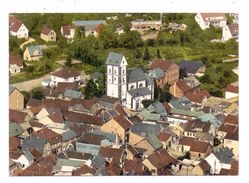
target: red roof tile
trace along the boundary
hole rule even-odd
[[[81,75],[80,74],[79,72],[74,70],[75,69],[69,68],[65,68],[61,69],[53,73],[52,75],[58,77],[66,79],[73,77],[77,77]]]
[[[234,85],[229,84],[226,88],[226,92],[237,93],[239,92],[239,87]]]
[[[44,139],[50,143],[50,144],[54,144],[58,143],[62,140],[62,136],[53,131],[48,128],[44,128],[40,130],[39,129],[36,133],[35,131],[31,133],[34,133],[32,134],[38,136],[43,139]]]
[[[25,122],[27,118],[28,120],[29,118],[29,117],[27,113],[15,110],[9,109],[9,122],[15,122],[19,124]]]
[[[17,32],[21,26],[22,24],[22,22],[14,16],[9,16],[9,25],[10,31]]]
[[[161,133],[157,136],[160,141],[166,141],[173,135],[169,134],[160,132]]]
[[[173,63],[172,61],[163,60],[159,59],[154,59],[152,63],[150,64],[149,68],[150,70],[158,68],[160,68],[165,72],[167,72],[170,67]]]
[[[66,36],[66,35],[70,35],[70,29],[76,29],[71,25],[64,25],[66,26],[62,26],[62,34]]]
[[[199,92],[195,91],[186,93],[185,95],[191,102],[198,103],[202,103],[205,98],[209,98],[210,96],[209,92],[205,90],[200,90],[202,91],[197,91]]]
[[[205,153],[210,145],[208,142],[196,141],[195,140],[190,149],[190,151],[195,152],[201,153]]]
[[[46,26],[44,26],[41,31],[42,34],[48,35],[52,30],[52,29]]]
[[[115,116],[114,119],[124,130],[127,130],[131,128],[132,126],[132,122],[125,117],[121,116],[123,115],[117,115],[119,116]]]
[[[237,115],[232,115],[228,114],[230,115],[226,116],[225,121],[226,124],[231,124],[238,125],[238,122],[239,120]]]
[[[187,85],[187,82],[183,80],[179,81],[175,83],[177,87],[183,91],[183,93],[184,93],[191,90],[191,87]]]
[[[23,60],[18,56],[10,56],[9,59],[9,65],[16,65],[20,67],[21,66],[23,66]]]

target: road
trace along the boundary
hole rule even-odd
[[[30,91],[34,88],[38,87],[42,87],[41,81],[44,79],[44,76],[41,77],[36,79],[31,80],[18,83],[13,84],[12,86],[16,87],[17,88],[21,91]],[[85,82],[85,80],[89,80],[90,79],[90,75],[86,75],[82,70],[81,75],[81,80],[82,78]],[[48,75],[45,75],[45,77],[46,79],[50,77],[49,73]]]
[[[41,77],[36,79],[31,80],[18,83],[13,84],[12,86],[16,87],[17,88],[21,91],[30,91],[34,88],[38,87],[42,87],[41,82],[44,78],[44,76]],[[48,78],[48,75],[46,75],[45,78]]]

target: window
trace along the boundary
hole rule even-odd
[[[132,85],[131,84],[130,89],[134,89],[134,85]]]
[[[116,77],[114,77],[114,81],[116,81]]]
[[[125,83],[125,78],[123,78],[123,83]]]
[[[114,74],[116,74],[116,70],[114,70]]]
[[[109,69],[109,73],[111,73],[111,69]]]
[[[139,85],[139,88],[143,87],[143,84],[141,82]]]
[[[123,69],[122,73],[125,74],[125,70]]]

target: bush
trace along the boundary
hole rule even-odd
[[[153,100],[146,99],[142,101],[142,103],[144,107],[145,108],[146,108],[151,105],[154,101],[155,100]]]

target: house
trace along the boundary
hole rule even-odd
[[[106,161],[111,164],[121,165],[122,161],[122,158],[124,154],[124,149],[120,149],[107,147],[100,147],[99,153],[98,155],[104,158],[105,158]]]
[[[238,40],[238,36],[239,32],[238,31],[238,26],[239,28],[238,24],[234,23],[233,24],[227,25],[224,27],[223,26],[222,33],[222,40],[226,41],[230,39],[234,39]]]
[[[57,153],[61,151],[61,147],[62,137],[61,135],[53,131],[48,128],[42,128],[42,129],[37,131],[36,133],[35,130],[32,134],[42,139],[47,143],[49,148],[48,147],[49,152],[51,150],[52,153]]]
[[[85,176],[94,175],[95,173],[94,169],[92,167],[85,165],[84,165],[78,169],[74,170],[72,174],[72,176],[80,176],[84,175]]]
[[[230,149],[226,147],[227,148],[223,148],[219,149],[212,153],[207,157],[205,159],[210,166],[210,174],[219,174],[222,168],[223,169],[229,169],[231,168],[231,164],[233,160],[233,153]]]
[[[41,31],[40,38],[47,42],[51,41],[55,42],[53,41],[56,41],[56,32],[52,29],[50,27],[44,26]]]
[[[143,164],[152,174],[153,175],[160,175],[160,172],[162,172],[166,170],[170,170],[172,169],[172,165],[177,165],[178,163],[178,161],[168,154],[168,152],[164,149],[160,149],[160,150],[155,152],[149,156],[145,159],[143,160]]]
[[[210,28],[210,26],[212,26],[222,28],[226,26],[226,23],[227,19],[225,13],[198,13],[197,15],[196,13],[195,20],[199,25],[202,30],[204,30],[208,28]]]
[[[238,128],[237,128],[232,132],[228,132],[224,138],[224,139],[223,143],[224,147],[229,147],[227,148],[232,149],[234,156],[235,159],[238,159],[239,153],[239,141]]]
[[[163,145],[163,148],[167,150],[167,149],[171,147],[173,136],[171,134],[164,132],[159,132],[161,133],[157,136],[159,140],[160,140]]]
[[[9,59],[9,70],[10,74],[18,73],[22,71],[23,67],[23,60],[18,56],[10,56]]]
[[[138,20],[131,21],[131,27],[130,29],[131,31],[136,30],[142,29],[143,30],[149,30],[151,29],[160,30],[162,26],[162,21],[160,20],[152,20],[152,21],[141,19],[136,19]]]
[[[158,59],[154,59],[150,65],[149,66],[149,70],[154,70],[155,73],[159,73],[156,75],[163,75],[161,74],[160,74],[160,70],[155,70],[160,68],[164,72],[164,76],[160,77],[155,77],[156,81],[158,86],[162,87],[167,83],[171,85],[178,81],[179,81],[179,66],[173,62],[171,61],[164,60]]]
[[[192,175],[197,176],[209,175],[210,173],[210,169],[211,167],[205,159],[203,160],[201,160],[192,170]]]
[[[185,94],[185,97],[190,100],[192,104],[199,106],[202,106],[203,101],[208,99],[210,96],[209,92],[206,90],[195,91],[197,90],[193,91],[190,91]]]
[[[9,109],[9,122],[14,122],[18,124],[24,123],[25,122],[29,122],[31,119],[29,115],[27,114],[29,113],[19,111],[17,110]]]
[[[16,88],[12,86],[9,86],[9,109],[18,110],[23,110],[24,106],[24,95]]]
[[[124,32],[125,34],[124,30],[125,26],[123,24],[119,23],[120,24],[116,24],[116,28],[115,33],[117,33],[119,35],[123,34]]]
[[[231,168],[230,169],[226,169],[222,168],[220,171],[219,175],[225,176],[229,175],[230,176],[237,176],[239,172],[238,173],[239,166],[239,162],[237,160],[233,160],[231,166]]]
[[[170,86],[169,90],[170,94],[177,98],[179,98],[183,97],[186,93],[191,91],[192,89],[190,85],[188,85],[188,83],[184,80],[179,81],[175,82],[172,86]]]
[[[181,60],[179,64],[179,68],[183,70],[188,74],[186,75],[194,75],[198,77],[203,76],[205,72],[206,66],[200,62],[196,61],[191,61]]]
[[[34,163],[34,158],[32,154],[28,151],[26,151],[15,161],[14,162],[18,163],[23,170],[30,166],[30,165]]]
[[[50,85],[56,86],[61,82],[65,82],[69,83],[78,82],[80,79],[80,73],[71,68],[63,68],[51,74],[51,83]]]
[[[61,32],[62,36],[66,37],[68,39],[73,39],[75,34],[75,30],[76,30],[74,26],[70,25],[63,25],[65,26],[61,26]]]
[[[124,174],[122,175],[143,175],[144,171],[143,170],[143,165],[141,160],[140,159],[128,160],[130,159],[125,159],[124,162]]]
[[[23,22],[16,18],[15,16],[11,15],[9,17],[9,27],[10,35],[12,36],[16,36],[18,38],[23,38],[27,39],[28,37],[29,31],[25,25],[24,26]]]
[[[212,151],[211,145],[207,142],[199,141],[195,140],[192,145],[190,149],[191,158],[198,159],[204,158],[208,156]]]
[[[76,140],[77,134],[73,131],[75,130],[70,129],[66,131],[62,134],[62,151],[65,151],[74,150],[74,146],[73,144]]]
[[[102,130],[100,131],[106,132],[118,134],[122,141],[124,143],[129,141],[129,131],[132,125],[132,123],[128,118],[121,116],[123,115],[117,115],[119,116],[115,116],[114,118],[107,122],[102,125],[100,129]]]
[[[110,52],[107,58],[106,63],[106,90],[107,96],[119,99],[123,105],[132,110],[138,110],[143,108],[142,101],[146,99],[154,99],[154,83],[147,76],[141,68],[126,69],[127,65],[127,62],[125,58],[122,54],[118,54],[113,52]]]
[[[94,35],[92,36],[97,37],[102,26],[107,24],[105,20],[89,20],[85,21],[73,21],[74,26],[78,27],[85,32],[85,36],[88,37],[90,35]]]
[[[232,83],[227,86],[225,90],[225,98],[228,99],[236,97],[238,97],[239,93],[239,85],[238,81],[233,83]]]
[[[43,57],[43,46],[39,45],[32,45],[34,46],[30,46],[26,47],[26,48],[23,54],[23,60],[32,61],[36,61]]]
[[[178,144],[179,144],[178,149],[179,147],[178,151],[181,151],[183,153],[189,152],[191,147],[193,144],[195,140],[195,138],[183,136],[180,140]]]

